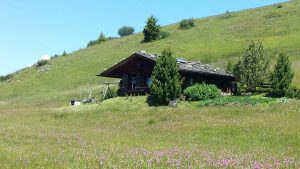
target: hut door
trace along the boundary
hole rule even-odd
[[[123,94],[127,93],[128,87],[128,74],[123,74],[122,77],[122,86],[121,87],[122,93],[125,93]]]
[[[144,78],[141,74],[137,74],[136,78],[137,80],[137,84],[136,85],[140,87],[144,86]]]

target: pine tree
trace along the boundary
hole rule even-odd
[[[156,62],[156,64],[152,73],[152,83],[150,87],[151,93],[153,97],[155,102],[162,104],[168,104],[170,100],[171,101],[176,99],[181,92],[182,79],[181,78],[179,72],[179,70],[176,59],[173,56],[173,52],[169,49],[163,51],[161,56],[159,56]]]
[[[67,52],[65,50],[62,55],[62,56],[66,56],[67,54]]]
[[[246,86],[246,90],[251,92],[256,91],[256,88],[260,86],[262,83],[266,83],[266,79],[268,79],[269,62],[268,58],[264,55],[264,52],[262,42],[258,41],[256,44],[253,40],[246,50],[245,50],[240,64],[241,64],[238,71],[239,71],[240,75],[238,75],[240,80],[242,84]]]
[[[150,17],[149,17],[146,23],[146,27],[145,25],[143,32],[144,36],[144,42],[149,42],[159,39],[160,35],[160,32],[161,26],[157,24],[158,20],[158,19],[153,16],[152,16]]]
[[[280,53],[278,58],[274,70],[271,75],[271,82],[273,89],[273,95],[278,96],[285,96],[287,92],[287,91],[291,85],[293,77],[294,77],[294,73],[292,69],[291,64],[289,57],[282,53]]]
[[[231,61],[230,59],[227,64],[226,71],[230,73],[233,73],[233,70],[234,66]]]
[[[98,43],[100,43],[106,41],[107,39],[103,32],[102,31],[98,39]]]

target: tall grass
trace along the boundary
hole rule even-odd
[[[181,102],[177,108],[159,107],[148,107],[145,97],[125,97],[106,100],[99,105],[94,105],[78,107],[62,107],[39,105],[29,107],[4,102],[0,102],[0,168],[121,168],[186,168],[190,167],[197,168],[203,165],[210,167],[220,167],[220,165],[226,165],[234,167],[247,167],[251,168],[255,165],[279,165],[283,168],[290,168],[299,167],[300,151],[299,141],[300,137],[299,126],[300,114],[299,109],[300,105],[299,101],[254,106],[244,105],[217,107],[213,106],[207,107],[199,107],[198,103]]]

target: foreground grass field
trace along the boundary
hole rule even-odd
[[[295,168],[300,167],[300,101],[291,101],[284,103],[277,102],[255,105],[200,106],[199,102],[181,102],[178,108],[158,107],[149,107],[146,102],[146,97],[125,97],[107,100],[98,105],[75,107],[64,106],[60,108],[42,105],[30,106],[14,106],[10,103],[0,102],[0,168],[143,168],[186,168],[190,167],[194,168],[203,167],[207,168],[222,167],[239,167],[260,168],[264,167],[283,168]]]

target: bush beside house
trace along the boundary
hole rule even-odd
[[[205,83],[201,84],[194,84],[194,85],[189,87],[184,90],[184,94],[187,98],[188,100],[192,101],[196,101],[212,99],[217,98],[221,96],[221,91],[214,85],[203,84]]]

